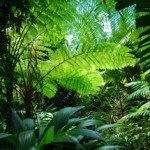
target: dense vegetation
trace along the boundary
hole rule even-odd
[[[26,0],[6,0],[0,2],[0,106],[0,149],[5,150],[71,150],[75,149],[80,150],[108,150],[113,149],[146,150],[150,149],[150,89],[150,27],[150,5],[149,0],[138,1],[136,0],[129,1],[117,0],[115,1],[109,0]]]

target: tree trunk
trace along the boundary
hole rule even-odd
[[[6,84],[6,94],[7,102],[10,103],[13,101],[13,82],[11,81],[10,83]]]
[[[32,106],[32,90],[28,89],[27,88],[27,92],[26,90],[24,94],[26,94],[23,96],[25,96],[24,100],[25,106],[25,118],[32,118],[33,117]]]
[[[14,78],[14,68],[10,63],[10,61],[8,64],[6,63],[7,66],[5,66],[6,77],[5,84],[6,90],[6,94],[7,102],[11,104],[11,103],[13,100],[13,92]]]

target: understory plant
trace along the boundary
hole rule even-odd
[[[98,120],[87,118],[89,117],[75,117],[77,113],[83,109],[83,105],[78,107],[68,107],[61,110],[52,114],[49,118],[49,121],[45,122],[45,124],[41,124],[37,125],[36,120],[30,119],[29,118],[24,120],[21,119],[11,107],[9,107],[11,117],[12,121],[12,131],[9,133],[0,133],[0,149],[4,150],[45,150],[49,149],[54,150],[68,150],[72,149],[85,150],[108,150],[113,149],[124,148],[120,146],[109,145],[108,140],[103,138],[101,134],[102,130],[113,127],[117,127],[120,126],[119,124],[105,125],[102,126],[102,122]]]
[[[127,144],[125,144],[128,149],[133,149],[142,150],[140,149],[146,150],[150,148],[150,129],[149,131],[150,123],[150,102],[147,102],[139,108],[138,107],[137,111],[130,113],[121,118],[117,123],[125,124],[127,125],[126,128],[119,127],[118,130],[118,138],[120,138],[119,142],[120,141],[125,141],[123,142]]]

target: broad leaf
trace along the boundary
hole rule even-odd
[[[79,107],[68,107],[61,110],[57,112],[56,116],[54,116],[53,120],[53,124],[55,128],[55,133],[56,133],[63,127],[68,124],[69,117],[71,116],[78,111],[83,108],[85,107],[81,106]]]
[[[17,137],[15,135],[4,133],[0,133],[0,137],[1,141],[2,139],[7,143],[15,147],[17,147],[19,142],[18,141]],[[0,146],[2,148],[3,148],[1,144]]]
[[[101,147],[94,150],[108,150],[121,149],[127,149],[125,147],[121,146],[105,146]]]
[[[106,124],[108,125],[104,125],[97,128],[96,131],[99,131],[110,128],[124,126],[121,124]]]
[[[19,136],[19,145],[18,150],[28,150],[36,145],[36,143],[34,131],[30,130],[29,131],[25,131],[20,133]]]
[[[23,123],[27,131],[28,130],[34,130],[34,120],[32,119],[28,119],[30,118],[23,120]]]
[[[42,136],[39,142],[39,147],[42,147],[46,145],[51,143],[53,141],[54,135],[54,127],[51,127],[47,129]]]
[[[26,129],[24,125],[22,120],[21,119],[17,114],[12,108],[10,108],[11,114],[12,123],[14,130],[18,133],[22,131],[25,131]]]
[[[86,137],[93,138],[99,140],[104,141],[104,138],[100,136],[101,135],[97,132],[92,130],[86,129],[73,129],[70,131],[68,131],[69,136],[70,135],[77,136],[81,135]]]

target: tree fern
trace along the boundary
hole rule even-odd
[[[139,62],[141,63],[142,67],[143,70],[146,71],[149,69],[149,52],[148,50],[150,46],[149,40],[149,36],[150,32],[149,34],[150,25],[148,20],[150,19],[149,10],[150,7],[149,2],[148,0],[144,0],[143,2],[138,1],[134,1],[126,3],[119,1],[121,0],[115,0],[118,1],[116,8],[120,10],[121,9],[127,6],[129,6],[133,4],[136,4],[137,15],[138,13],[136,20],[136,27],[137,29],[141,29],[143,30],[140,34],[139,32],[138,40],[139,38],[138,49],[138,57],[140,57],[140,61]]]
[[[134,87],[135,91],[128,97],[130,98],[134,98],[141,95],[144,96],[149,97],[149,86],[150,80],[149,76],[150,64],[149,57],[150,59],[149,47],[150,49],[149,35],[150,37],[150,24],[148,20],[150,19],[149,10],[150,8],[149,1],[147,0],[142,1],[142,2],[134,0],[135,1],[126,2],[128,3],[119,0],[115,0],[118,2],[116,8],[119,10],[126,7],[131,5],[136,4],[137,15],[136,22],[136,27],[137,29],[133,35],[132,33],[132,39],[136,44],[136,57],[138,58],[137,60],[140,65],[142,72],[141,76],[144,76],[144,80],[134,82],[127,84]]]
[[[76,52],[72,52],[68,50],[64,47],[54,52],[50,50],[50,60],[49,60],[39,63],[38,67],[39,66],[41,74],[43,77],[39,80],[45,80],[45,79],[50,81],[53,80],[57,81],[57,83],[70,89],[76,90],[81,93],[88,93],[92,92],[97,91],[99,86],[103,86],[104,82],[98,70],[99,69],[116,69],[124,67],[128,65],[134,65],[135,62],[133,58],[132,60],[133,55],[129,54],[130,49],[127,48],[116,44],[111,43],[107,45],[107,48],[104,48],[104,44],[95,46],[96,47],[91,47],[91,49],[87,50],[85,45],[84,49],[79,50]]]
[[[17,84],[24,94],[26,104],[28,104],[32,99],[37,90],[50,97],[54,96],[57,90],[57,83],[69,89],[78,91],[80,94],[93,93],[99,89],[104,83],[104,82],[99,72],[100,69],[119,69],[128,66],[132,66],[136,63],[134,57],[131,53],[131,49],[120,45],[123,43],[117,44],[103,42],[107,40],[101,37],[106,34],[103,32],[103,24],[106,20],[103,20],[105,16],[101,18],[99,15],[104,12],[103,3],[96,1],[76,1],[62,1],[58,0],[50,2],[49,0],[43,1],[39,0],[35,2],[33,0],[30,9],[34,16],[34,21],[30,23],[28,20],[24,22],[20,28],[20,32],[17,34],[13,28],[9,28],[6,34],[10,37],[9,50],[9,55],[12,61],[8,64],[13,64],[12,72],[16,71],[20,74],[15,84]],[[72,35],[73,37],[73,43],[69,45],[66,37]]]

